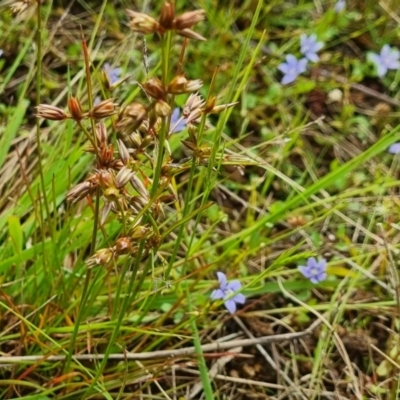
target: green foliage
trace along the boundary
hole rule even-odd
[[[332,2],[239,1],[198,2],[207,18],[193,29],[207,41],[186,41],[177,31],[143,36],[128,29],[125,7],[117,3],[78,3],[69,10],[43,2],[16,16],[7,5],[0,7],[0,48],[5,52],[0,58],[0,345],[0,364],[14,364],[0,373],[0,398],[46,399],[151,397],[156,398],[196,398],[196,383],[207,399],[256,395],[275,396],[275,384],[282,390],[301,386],[303,398],[316,399],[321,394],[361,397],[398,398],[398,330],[398,263],[399,243],[398,157],[387,152],[389,145],[400,141],[397,106],[399,73],[392,70],[381,80],[366,54],[379,52],[383,42],[396,46],[398,15],[374,1],[347,3],[347,11],[335,14]],[[207,102],[193,126],[169,135],[170,120],[154,111],[158,99],[146,85],[151,77],[158,76],[164,87],[178,74],[204,81],[199,93]],[[240,357],[231,349],[203,350],[220,339],[231,341],[247,338],[302,331],[319,319],[321,326],[299,343],[286,340],[274,344],[274,362],[263,358],[261,371],[279,371],[279,381],[258,371],[259,356],[247,347],[234,351],[247,354]],[[108,146],[98,152],[97,121],[88,117],[54,121],[35,118],[37,102],[67,110],[70,97],[78,99],[85,111],[92,110],[95,97],[114,100],[116,110],[104,119]],[[299,36],[315,33],[325,44],[318,63],[312,63],[291,85],[282,85],[278,66],[289,53],[301,58]],[[218,270],[241,282],[247,301],[233,317],[226,312],[222,301],[210,301]],[[137,177],[148,196],[138,201],[141,189],[116,185],[118,171],[103,160],[123,161],[120,143],[133,133],[152,144],[139,150],[128,139],[129,156],[123,165]],[[316,286],[304,278],[296,268],[311,257],[328,259],[328,278]],[[109,172],[125,203],[110,199],[107,176],[89,193],[72,202],[74,188],[98,175],[99,170]],[[145,104],[149,126],[137,125],[123,132],[118,128],[133,102]],[[109,86],[102,73],[105,63],[121,68],[121,81]],[[172,107],[187,107],[189,94],[166,93],[162,100]],[[333,390],[327,376],[339,370],[343,374]],[[158,18],[162,3],[153,2],[147,13]],[[216,114],[204,110],[222,104],[231,105]],[[85,60],[81,37],[85,37],[90,61]],[[128,357],[132,352],[154,358],[133,360]],[[221,378],[239,378],[232,387]],[[179,13],[193,10],[178,2]],[[290,360],[290,367],[277,365],[278,360]],[[111,212],[102,213],[111,202]]]

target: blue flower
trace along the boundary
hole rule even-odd
[[[337,13],[339,13],[344,10],[345,6],[346,8],[346,4],[345,0],[338,0],[334,7],[334,11]]]
[[[117,82],[120,78],[121,72],[122,71],[121,68],[113,68],[109,63],[105,63],[103,67],[103,69],[108,78],[110,85],[112,85]]]
[[[305,278],[309,279],[312,283],[316,284],[323,281],[327,278],[326,267],[327,269],[327,263],[325,259],[318,261],[313,257],[312,257],[307,260],[307,266],[298,266],[299,271],[302,273]]]
[[[306,71],[307,63],[307,59],[305,58],[299,60],[293,55],[290,54],[286,56],[286,63],[281,63],[278,67],[279,70],[284,73],[284,75],[281,81],[282,84],[288,84],[292,82],[302,73]]]
[[[368,59],[373,63],[374,63],[377,68],[377,72],[379,77],[385,76],[388,70],[391,69],[395,70],[400,68],[400,60],[399,62],[400,55],[399,50],[395,48],[392,48],[387,44],[382,47],[380,54],[372,53],[368,54]]]
[[[392,154],[399,154],[400,152],[400,141],[399,143],[395,143],[391,145],[388,149],[388,152]]]
[[[170,126],[172,127],[171,132],[172,133],[177,133],[182,131],[186,126],[186,121],[187,120],[182,117],[180,117],[180,112],[179,108],[175,108],[172,113],[171,118]]]
[[[234,293],[241,289],[242,285],[237,279],[228,283],[227,279],[225,274],[221,272],[217,272],[219,283],[219,288],[213,291],[211,295],[211,299],[216,300],[223,299],[225,306],[230,313],[233,314],[235,313],[237,308],[236,304],[245,304],[245,297],[242,293],[238,293],[232,296]]]
[[[318,55],[316,53],[320,50],[321,50],[323,46],[323,42],[319,42],[318,43],[316,34],[313,34],[309,36],[305,35],[307,34],[302,34],[300,37],[300,42],[301,46],[300,50],[303,55],[309,60],[313,62],[317,62],[319,59]]]

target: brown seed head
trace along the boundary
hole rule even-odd
[[[157,100],[161,99],[165,99],[166,94],[162,83],[157,77],[152,77],[146,82],[142,85],[143,88],[149,96]]]
[[[177,75],[171,82],[168,87],[168,92],[171,94],[179,94],[188,93],[199,90],[202,86],[202,81],[200,80],[188,80],[182,75]]]
[[[205,11],[203,10],[197,10],[193,11],[187,12],[176,18],[174,22],[174,28],[177,30],[183,30],[189,28],[191,28],[196,24],[201,21],[205,19]]]
[[[165,101],[161,100],[160,100],[156,102],[155,107],[155,112],[158,117],[166,117],[170,115],[171,111],[171,107]]]
[[[136,122],[142,122],[147,116],[147,109],[144,105],[140,103],[134,102],[124,108],[123,115],[124,117],[128,117],[130,118]]]
[[[69,201],[73,203],[75,203],[83,199],[92,193],[97,185],[93,182],[89,180],[84,181],[78,184],[69,191],[68,190],[67,197],[67,201]]]
[[[129,253],[132,247],[132,245],[131,240],[127,237],[123,237],[121,238],[120,238],[116,241],[115,250],[118,255],[125,254]]]
[[[206,41],[206,38],[205,38],[199,34],[194,31],[190,29],[186,28],[187,29],[178,30],[176,31],[178,35],[191,39],[202,41]]]
[[[97,141],[97,145],[101,147],[103,147],[107,146],[108,137],[106,125],[102,122],[101,122],[97,124],[96,123],[95,132]]]
[[[203,112],[202,109],[205,103],[201,96],[196,93],[192,93],[189,97],[183,109],[183,113],[182,113],[188,124],[195,122],[199,121],[198,120],[201,116]]]
[[[113,163],[114,159],[114,149],[112,144],[100,148],[99,156],[99,160],[101,167],[106,168],[110,166]]]
[[[118,139],[117,141],[118,151],[122,161],[125,165],[131,160],[130,154],[127,148],[122,140]]]
[[[84,116],[80,102],[76,98],[72,97],[70,97],[68,101],[68,107],[71,114],[73,120],[80,121]]]
[[[172,2],[166,1],[163,5],[162,7],[160,16],[159,21],[160,25],[166,30],[168,30],[173,29],[174,25],[175,11],[175,6]]]
[[[134,228],[131,235],[131,238],[135,240],[141,240],[143,239],[151,233],[151,229],[148,227],[139,225]]]
[[[103,170],[98,171],[98,178],[100,187],[104,190],[108,189],[109,188],[114,188],[115,186],[115,182],[113,174],[108,170],[101,169]]]
[[[121,198],[120,193],[118,189],[114,187],[112,187],[105,189],[103,192],[104,197],[109,201],[114,202],[119,201],[117,200]]]
[[[197,109],[201,109],[205,103],[202,97],[197,93],[192,93],[187,100],[185,105],[183,109],[183,116],[187,119],[190,114],[190,113]]]
[[[163,33],[163,29],[158,21],[148,15],[143,13],[139,13],[131,10],[126,10],[128,15],[131,19],[129,22],[129,26],[133,31],[138,32],[144,34],[149,34],[158,32],[159,33]]]
[[[145,186],[139,178],[135,175],[131,178],[130,182],[132,186],[140,195],[144,202],[143,204],[144,206],[149,199],[150,199],[150,195],[149,192]]]
[[[118,121],[116,127],[118,131],[123,131],[127,129],[134,130],[139,127],[142,122],[147,118],[147,114],[148,112],[146,107],[140,103],[132,103],[124,108],[124,110],[119,114]]]
[[[134,175],[135,173],[132,169],[126,166],[124,166],[118,173],[115,180],[116,180],[116,187],[119,189],[123,188],[130,180]]]
[[[231,107],[232,107],[239,103],[238,102],[235,102],[231,103],[223,104],[219,105],[215,105],[210,109],[204,110],[204,112],[208,113],[217,114]]]
[[[112,116],[116,113],[116,108],[117,104],[113,102],[113,99],[107,99],[102,101],[93,107],[88,113],[90,117],[96,119],[100,119]]]
[[[140,146],[141,149],[144,149],[154,142],[154,138],[150,135],[146,135],[142,140]]]
[[[59,120],[57,121],[63,120],[68,118],[68,115],[61,109],[57,107],[50,105],[45,104],[41,104],[36,107],[37,112],[36,115],[38,118],[42,118],[50,120]]]
[[[141,147],[142,143],[142,138],[139,132],[135,131],[137,132],[133,132],[129,137],[131,143],[135,149],[139,149]]]
[[[93,267],[99,265],[106,266],[104,265],[108,264],[113,257],[114,253],[112,249],[108,248],[104,248],[106,249],[101,249],[97,251],[94,255],[87,260],[86,263],[89,267]]]

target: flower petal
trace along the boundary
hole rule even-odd
[[[322,272],[316,276],[316,279],[319,281],[317,282],[321,282],[323,281],[327,278],[327,274],[326,272]]]
[[[400,64],[399,60],[394,59],[390,59],[386,64],[387,68],[390,69],[394,69],[392,70],[398,69],[400,68]]]
[[[289,53],[286,57],[286,60],[289,67],[293,67],[297,65],[298,60],[297,59],[294,55],[290,54]]]
[[[307,266],[310,268],[315,268],[318,264],[318,263],[315,257],[310,257],[307,261]]]
[[[217,289],[213,291],[210,296],[211,299],[216,300],[223,299],[225,297],[225,293],[224,291],[220,289]]]
[[[319,56],[317,54],[310,51],[311,52],[309,52],[305,55],[307,59],[311,61],[312,62],[318,62],[319,60]]]
[[[219,281],[220,287],[220,289],[225,290],[227,286],[227,280],[226,275],[222,272],[217,272],[217,276]]]
[[[381,52],[380,54],[382,58],[385,57],[391,56],[390,55],[391,51],[391,47],[387,44],[382,47]]]
[[[322,259],[316,264],[317,268],[321,270],[321,271],[325,271],[327,266],[327,262],[326,259],[322,258],[324,259]]]
[[[234,296],[232,300],[234,300],[236,303],[243,304],[245,303],[246,299],[245,295],[241,294],[243,293],[238,293],[238,294]]]
[[[305,278],[309,279],[313,276],[309,267],[305,266],[298,266],[298,269],[302,274]]]
[[[291,83],[296,79],[298,75],[291,73],[284,75],[281,81],[282,84],[285,85]]]
[[[305,72],[307,67],[308,61],[306,58],[303,58],[298,61],[298,66],[297,70],[299,74]]]
[[[288,73],[288,72],[290,68],[288,64],[286,63],[283,63],[279,64],[277,68],[279,69],[277,70],[279,70],[285,74]]]
[[[368,60],[376,65],[379,65],[381,63],[381,59],[380,55],[379,55],[375,53],[368,53],[367,58]]]
[[[235,301],[232,299],[228,299],[230,300],[225,301],[225,306],[230,313],[233,314],[236,312],[237,307]]]
[[[399,143],[395,143],[391,145],[388,149],[388,152],[392,154],[396,154],[400,153],[400,141]]]
[[[241,289],[242,285],[239,280],[234,280],[230,282],[229,282],[226,287],[227,290],[231,290],[231,291],[235,292]]]
[[[313,276],[314,277],[311,277],[309,278],[310,282],[314,284],[318,284],[319,282],[317,278]]]
[[[377,66],[377,72],[379,77],[382,77],[386,75],[387,71],[388,70],[386,66],[382,64],[381,64]]]

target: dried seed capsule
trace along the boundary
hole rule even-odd
[[[107,99],[102,101],[93,107],[89,112],[89,116],[95,119],[100,119],[112,116],[116,113],[116,106],[117,104],[113,102],[113,99]]]
[[[126,166],[124,166],[118,173],[115,180],[116,180],[116,186],[117,188],[121,188],[125,186],[130,180],[134,175],[135,173],[132,169]]]
[[[160,16],[159,21],[161,26],[166,30],[168,30],[173,29],[174,25],[175,12],[175,8],[174,4],[168,1],[166,1],[163,5],[162,7]]]
[[[80,102],[76,98],[72,97],[70,97],[68,101],[68,107],[70,112],[73,119],[77,121],[80,121],[84,116]]]
[[[183,14],[176,18],[174,22],[174,28],[178,30],[183,30],[188,28],[192,28],[194,25],[203,20],[204,20],[205,16],[205,11],[203,10],[197,10],[193,11],[190,11]]]
[[[118,255],[125,254],[129,253],[132,247],[132,244],[130,239],[126,237],[121,237],[123,238],[120,238],[116,241],[115,250]]]
[[[42,118],[50,120],[59,120],[57,121],[63,120],[68,118],[68,115],[61,109],[57,107],[50,105],[45,104],[41,104],[36,107],[37,112],[36,115],[38,118]]]
[[[107,130],[106,125],[102,122],[101,122],[97,124],[95,128],[95,131],[97,142],[100,146],[101,147],[105,147],[107,144],[107,139],[108,135],[107,134]]]
[[[142,85],[143,88],[149,96],[157,100],[162,99],[164,99],[166,95],[163,85],[159,78],[155,77],[153,77],[143,84]]]
[[[158,117],[166,117],[170,115],[171,111],[169,104],[162,100],[160,100],[156,102],[155,107],[155,112]]]
[[[201,80],[187,80],[183,75],[179,75],[174,78],[171,82],[168,87],[168,92],[172,94],[180,94],[193,92],[199,90],[202,86],[203,84]]]
[[[151,232],[152,232],[151,228],[144,226],[139,225],[134,228],[131,235],[131,238],[135,240],[141,240],[145,238]]]
[[[163,29],[158,21],[148,15],[143,13],[139,13],[131,10],[126,10],[127,14],[131,19],[129,22],[129,26],[133,31],[145,34],[149,34],[158,32],[159,33],[163,33]]]
[[[123,111],[123,117],[127,117],[131,118],[135,122],[140,122],[144,120],[147,116],[147,109],[143,104],[135,102],[125,107]]]
[[[181,29],[183,30],[178,30],[176,31],[178,35],[195,40],[206,41],[206,38],[205,38],[199,34],[194,31],[190,29]]]
[[[101,249],[97,251],[94,255],[87,260],[86,263],[89,267],[93,267],[97,265],[101,265],[104,266],[109,263],[111,259],[112,259],[114,254],[113,250],[109,248],[104,248],[106,249]]]
[[[110,171],[106,170],[100,170],[98,173],[99,184],[102,189],[104,190],[115,187],[115,183],[113,174]]]

